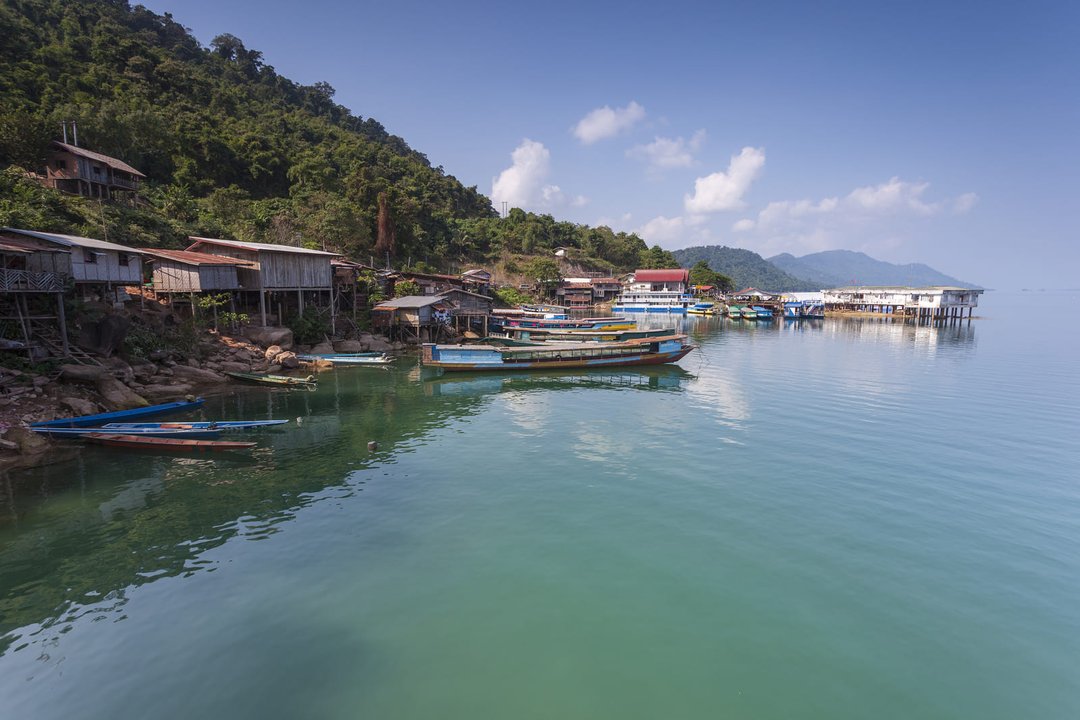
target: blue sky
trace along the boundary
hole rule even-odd
[[[328,82],[337,89],[336,100],[363,117],[373,117],[454,176],[494,199],[563,219],[633,231],[667,248],[720,243],[769,255],[845,248],[895,262],[924,262],[959,278],[999,288],[1080,286],[1077,205],[1080,184],[1080,3],[653,2],[565,3],[278,2],[265,0],[152,0],[144,4],[157,12],[170,12],[205,44],[223,31],[236,35],[285,76],[302,83]]]

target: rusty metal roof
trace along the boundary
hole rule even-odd
[[[145,178],[144,174],[124,162],[106,155],[85,149],[77,146],[71,145],[58,141],[53,141],[53,145],[67,152],[102,163],[114,169],[140,177]]]
[[[145,252],[153,257],[175,261],[183,264],[201,266],[219,266],[226,265],[249,266],[254,264],[252,262],[218,255],[178,250],[154,249],[146,249]]]

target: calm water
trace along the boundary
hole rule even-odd
[[[702,347],[673,368],[556,376],[466,376],[427,380],[415,369],[355,368],[327,374],[316,393],[248,389],[209,401],[206,417],[299,418],[301,425],[259,435],[261,447],[248,458],[173,458],[88,447],[70,462],[0,478],[0,716],[15,718],[705,718],[1075,718],[1080,716],[1080,398],[1075,324],[1061,309],[1076,306],[1080,294],[989,294],[974,323],[937,329],[863,319],[755,327],[707,317],[683,321]]]

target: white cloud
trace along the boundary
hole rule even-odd
[[[685,195],[684,204],[687,211],[697,213],[709,213],[744,208],[743,196],[758,175],[765,162],[765,155],[763,149],[744,147],[739,154],[732,157],[726,172],[717,172],[701,178],[697,178],[693,195]]]
[[[664,216],[659,216],[647,222],[634,232],[649,243],[662,245],[677,241],[684,236],[685,221],[682,217],[669,218]]]
[[[604,106],[593,110],[584,116],[573,129],[573,133],[582,143],[587,145],[616,135],[628,129],[645,117],[645,109],[635,101],[631,101],[626,107],[613,109],[609,106]]]
[[[756,250],[766,256],[782,252],[798,254],[841,248],[866,251],[871,253],[897,249],[910,239],[926,232],[923,223],[949,209],[958,214],[969,211],[979,199],[974,193],[966,193],[955,198],[936,201],[926,199],[929,183],[904,181],[894,176],[886,183],[856,188],[843,197],[829,197],[816,201],[808,199],[769,202],[754,219],[744,219],[735,223],[732,230],[752,239]]]
[[[625,153],[629,157],[646,161],[653,170],[682,167],[691,167],[694,163],[694,154],[700,149],[706,137],[706,133],[703,129],[698,131],[688,140],[681,137],[675,138],[656,137],[652,143],[632,147]]]
[[[512,154],[512,165],[500,173],[493,181],[491,197],[496,208],[504,201],[511,207],[519,207],[523,209],[544,209],[569,205],[579,207],[588,203],[588,198],[582,195],[568,197],[558,185],[546,183],[550,170],[550,152],[542,143],[525,138]]]
[[[940,210],[940,205],[924,203],[921,198],[930,183],[911,183],[902,181],[897,177],[893,177],[888,182],[875,186],[858,188],[852,191],[847,199],[852,203],[870,211],[884,211],[889,212],[909,210],[926,215],[934,214]]]
[[[956,214],[965,214],[971,210],[979,202],[979,196],[975,193],[969,192],[961,195],[954,200],[953,205],[953,212]]]

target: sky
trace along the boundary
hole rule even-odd
[[[566,220],[633,232],[669,250],[702,244],[748,248],[767,257],[784,252],[798,256],[829,249],[858,250],[887,262],[922,262],[963,280],[999,289],[1080,287],[1080,3],[1072,1],[1012,3],[986,2],[654,2],[437,3],[246,0],[147,0],[144,5],[187,26],[205,46],[221,32],[236,35],[282,75],[301,83],[329,82],[337,91],[335,100],[360,116],[374,118],[451,175],[491,197],[496,208],[520,207]]]

